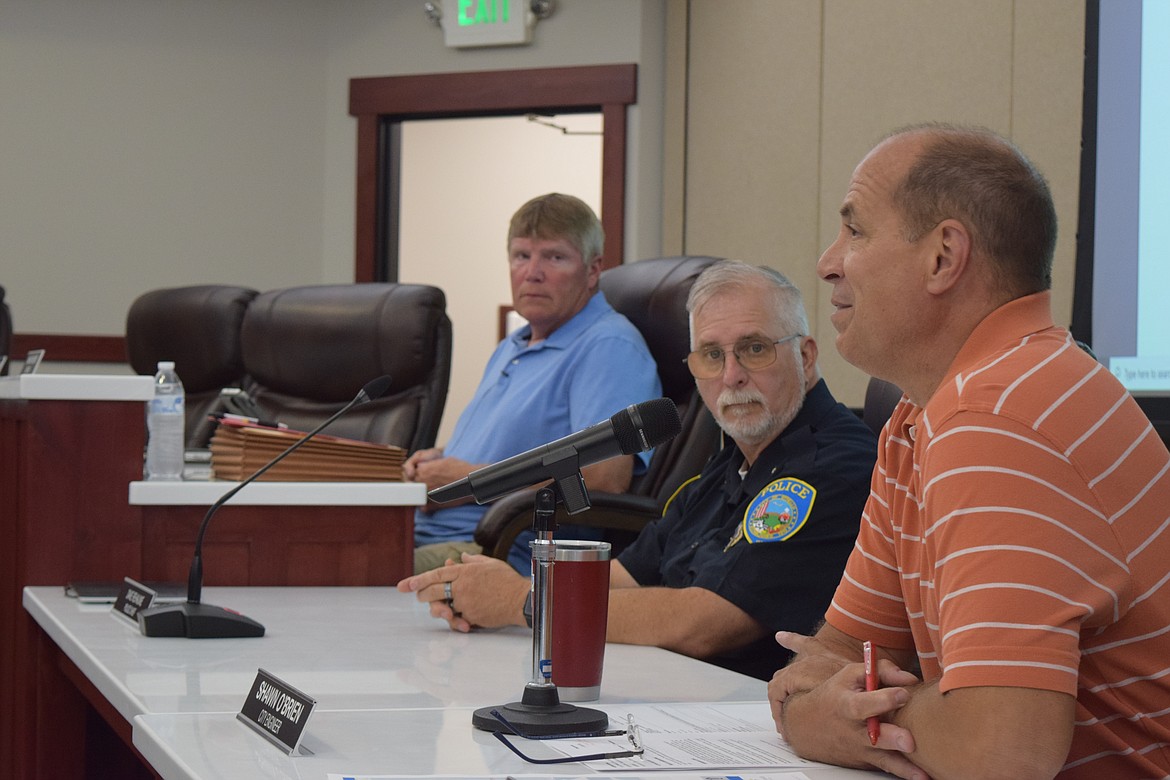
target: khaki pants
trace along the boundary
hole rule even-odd
[[[448,559],[459,563],[463,552],[478,554],[482,553],[482,547],[471,541],[458,541],[437,543],[416,547],[414,553],[414,573],[416,574],[442,567]]]

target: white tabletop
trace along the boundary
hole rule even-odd
[[[204,640],[143,637],[134,626],[112,614],[109,605],[86,605],[64,595],[62,587],[25,587],[23,604],[37,622],[127,720],[143,713],[238,711],[259,667],[316,698],[322,709],[375,709],[458,706],[477,707],[517,700],[531,675],[531,631],[518,627],[464,634],[451,631],[412,596],[389,588],[204,588],[203,601],[239,611],[267,627],[263,638]],[[762,700],[767,696],[764,682],[657,648],[607,644],[601,702]]]
[[[0,398],[55,400],[116,401],[147,401],[153,397],[153,377],[145,376],[60,374],[30,374],[0,378]]]
[[[307,506],[423,506],[426,502],[426,487],[424,483],[396,482],[308,482],[258,481],[250,484],[229,500],[228,505]],[[129,486],[129,501],[130,505],[209,506],[239,483],[229,481],[183,480],[132,481]]]
[[[204,588],[204,601],[238,610],[266,625],[267,635],[257,639],[199,640],[144,637],[128,622],[115,617],[107,605],[86,605],[64,595],[61,587],[25,587],[24,607],[125,719],[132,721],[135,745],[166,780],[249,777],[325,780],[329,773],[495,775],[578,775],[592,772],[580,763],[537,767],[512,756],[490,736],[469,726],[474,708],[519,700],[531,672],[531,633],[518,627],[459,635],[431,616],[412,596],[387,588]],[[587,704],[619,715],[630,702],[755,702],[767,713],[766,683],[657,648],[610,644],[606,650],[601,699]],[[235,719],[260,667],[318,701],[302,742],[314,755],[287,756]],[[864,777],[865,773],[826,767],[802,769],[811,780]]]
[[[313,755],[287,756],[228,713],[140,716],[134,723],[134,744],[165,780],[207,780],[211,778],[259,778],[290,780],[324,780],[330,775],[439,775],[455,778],[519,777],[529,775],[570,777],[598,773],[593,765],[574,763],[534,766],[515,756],[490,735],[471,726],[472,708],[450,708],[425,710],[315,711],[310,717],[302,743]],[[798,768],[809,780],[855,780],[891,777],[885,774],[812,764]],[[785,776],[781,770],[686,771],[693,780],[708,780],[713,777],[770,774]],[[655,780],[654,771],[612,771],[624,780],[634,777]],[[619,723],[625,710],[619,705],[601,704],[614,721]],[[553,755],[527,742],[523,747],[531,754]],[[677,780],[685,773],[670,771],[669,778]],[[767,714],[767,702],[756,703]]]

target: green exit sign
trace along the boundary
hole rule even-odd
[[[511,16],[510,4],[505,0],[458,0],[458,24],[462,26],[506,24]]]
[[[527,8],[527,0],[443,0],[442,24],[446,45],[453,47],[467,47],[530,44],[534,19]]]

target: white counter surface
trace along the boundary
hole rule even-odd
[[[412,596],[387,588],[204,588],[204,601],[238,610],[266,625],[267,635],[258,639],[200,640],[143,637],[132,625],[113,616],[108,605],[85,605],[65,596],[61,587],[25,587],[23,604],[37,622],[132,726],[134,744],[165,780],[260,777],[293,780],[325,780],[329,773],[494,776],[593,774],[593,768],[577,763],[543,766],[522,763],[489,735],[470,726],[473,709],[519,700],[531,672],[531,633],[523,628],[511,628],[462,634],[451,631]],[[657,648],[609,644],[606,653],[601,701],[585,704],[620,716],[631,702],[755,702],[767,713],[765,682]],[[313,754],[288,757],[235,718],[260,667],[318,700],[302,742]],[[849,780],[880,775],[817,765],[800,770],[811,780]]]
[[[153,397],[153,376],[139,376],[63,374],[30,374],[0,378],[0,398],[54,400],[110,401],[147,401]]]
[[[111,614],[110,605],[86,605],[65,596],[61,586],[25,587],[24,607],[127,720],[141,713],[238,711],[260,666],[315,698],[324,709],[376,709],[457,706],[475,707],[519,699],[531,674],[531,632],[518,627],[464,634],[451,631],[443,621],[435,620],[414,597],[389,588],[205,587],[204,602],[234,609],[266,625],[264,638],[205,640],[143,637],[133,626]],[[764,682],[657,648],[607,644],[601,702],[764,699]]]
[[[488,733],[472,728],[470,707],[422,710],[318,711],[312,715],[301,744],[313,755],[287,756],[236,720],[233,713],[140,716],[134,723],[134,744],[166,780],[207,780],[211,778],[265,778],[283,780],[324,780],[330,775],[397,775],[481,778],[521,778],[526,775],[573,777],[596,774],[650,780],[664,776],[661,771],[601,771],[582,763],[534,765],[517,758]],[[892,777],[886,774],[813,764],[798,769],[808,780],[854,780]],[[668,772],[670,780],[685,776],[696,780],[763,775],[794,777],[797,770],[723,770]],[[554,754],[528,741],[523,748],[534,756]],[[620,705],[597,705],[619,720],[624,710]],[[757,704],[766,713],[768,705],[762,701]]]
[[[249,485],[230,499],[227,505],[269,505],[280,506],[325,505],[370,506],[423,506],[426,502],[426,485],[421,483],[369,482],[304,482],[258,481]],[[159,481],[131,481],[129,488],[129,501],[130,505],[209,506],[239,483],[224,481]]]

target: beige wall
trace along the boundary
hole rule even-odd
[[[631,108],[627,183],[627,257],[635,258],[682,251],[729,255],[774,265],[792,276],[809,297],[827,377],[842,400],[859,405],[865,379],[836,357],[826,312],[827,294],[812,265],[836,229],[836,209],[852,167],[874,140],[896,125],[928,119],[981,123],[1012,136],[1033,156],[1052,182],[1063,227],[1055,273],[1057,319],[1066,323],[1070,307],[1079,150],[1084,3],[1076,0],[559,0],[554,17],[539,24],[532,47],[450,50],[413,0],[0,0],[0,284],[6,285],[19,332],[121,333],[126,309],[137,294],[153,287],[200,282],[242,283],[261,288],[352,280],[355,125],[346,108],[350,77],[632,62],[639,65],[638,104]]]
[[[439,30],[424,19],[421,0],[348,0],[331,3],[328,50],[325,191],[325,274],[336,281],[352,277],[355,125],[347,113],[348,79],[355,77],[623,63],[638,64],[638,102],[629,110],[626,191],[626,256],[643,257],[657,253],[660,239],[662,170],[661,166],[662,100],[663,0],[557,0],[553,17],[538,24],[531,46],[460,50],[444,48]]]
[[[619,63],[639,64],[639,104],[630,110],[626,247],[632,256],[655,253],[660,242],[661,164],[662,0],[560,0],[552,17],[538,24],[531,46],[458,50],[445,47],[441,30],[428,21],[417,0],[0,0],[0,274],[19,332],[121,334],[128,305],[144,290],[190,283],[237,283],[263,288],[353,280],[356,121],[348,115],[348,84],[353,77]]]
[[[1081,118],[1084,4],[1073,0],[742,0],[731,3],[679,0],[668,4],[668,60],[667,117],[687,117],[668,125],[666,170],[686,183],[668,182],[663,242],[666,250],[726,255],[775,267],[791,277],[805,292],[826,378],[840,400],[860,406],[867,378],[838,357],[828,316],[828,286],[816,278],[814,262],[839,229],[837,209],[854,165],[883,134],[901,125],[930,120],[983,125],[1014,138],[1046,174],[1052,186],[1062,229],[1054,268],[1054,305],[1057,322],[1067,325],[1071,312]],[[670,196],[678,187],[686,197]]]
[[[309,0],[251,0],[242,3],[138,0],[0,0],[0,282],[6,286],[17,332],[120,334],[129,304],[140,292],[161,286],[218,281],[263,286],[281,280],[307,284],[321,279],[322,187],[326,50],[318,32],[325,24],[324,4]]]

